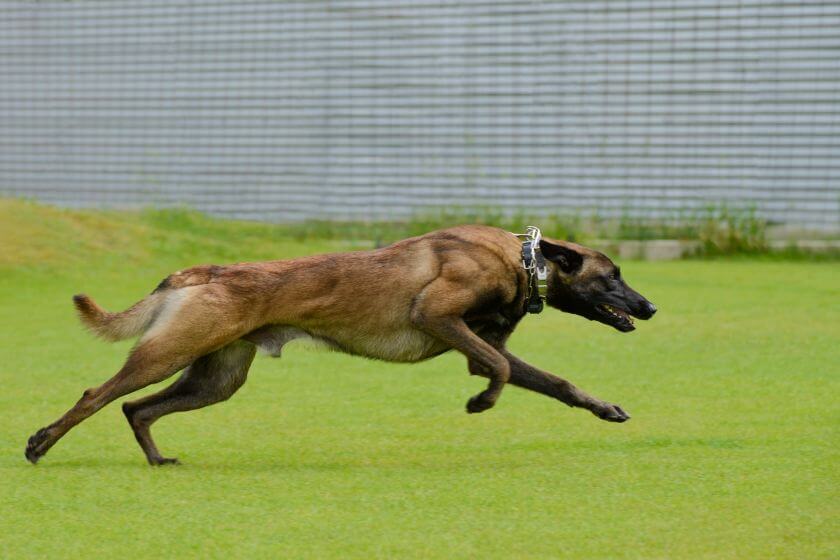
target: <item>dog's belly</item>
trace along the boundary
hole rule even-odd
[[[392,331],[344,337],[344,340],[338,339],[332,339],[337,345],[338,349],[346,353],[395,362],[418,362],[439,355],[449,349],[445,344],[419,331],[410,329],[396,329]]]
[[[255,344],[261,349],[279,358],[283,346],[292,340],[301,339],[314,341],[334,350],[354,355],[394,362],[418,362],[439,355],[449,350],[448,346],[432,337],[413,328],[397,328],[386,331],[361,333],[356,331],[312,332],[285,325],[269,325],[250,333],[242,338]]]

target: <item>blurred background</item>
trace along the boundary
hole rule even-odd
[[[742,215],[793,236],[832,237],[840,230],[840,3],[833,1],[531,1],[481,0],[450,2],[375,0],[264,2],[138,0],[131,2],[4,2],[0,13],[0,196],[27,197],[64,206],[121,208],[185,206],[220,216],[276,222],[311,220],[394,221],[452,209],[505,216],[569,216],[668,223]],[[637,230],[637,237],[668,236]]]

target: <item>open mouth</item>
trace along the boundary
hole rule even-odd
[[[630,331],[635,329],[633,317],[629,313],[622,309],[606,304],[599,304],[597,307],[598,311],[604,315],[610,325],[624,332]]]

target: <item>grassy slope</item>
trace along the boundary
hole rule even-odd
[[[730,261],[622,264],[628,279],[661,307],[656,319],[628,336],[552,311],[527,319],[510,344],[516,353],[626,407],[635,418],[625,425],[606,424],[540,396],[508,387],[497,408],[482,415],[466,416],[462,405],[483,383],[467,376],[462,357],[449,355],[415,366],[384,364],[295,346],[280,360],[257,358],[248,383],[229,403],[162,420],[154,430],[163,452],[179,456],[185,465],[174,468],[148,468],[117,406],[110,406],[69,434],[36,468],[23,461],[25,437],[66,410],[85,388],[102,382],[119,367],[129,344],[108,345],[90,338],[77,326],[68,296],[83,289],[111,308],[123,308],[151,289],[169,271],[188,264],[298,255],[341,248],[336,242],[296,242],[281,238],[268,226],[217,223],[187,215],[77,213],[0,200],[0,501],[0,557],[71,556],[366,557],[836,558],[838,554],[838,370],[838,264]]]

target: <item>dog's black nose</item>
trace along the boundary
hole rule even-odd
[[[650,302],[647,302],[648,312],[651,317],[657,312],[657,309],[655,305]]]

